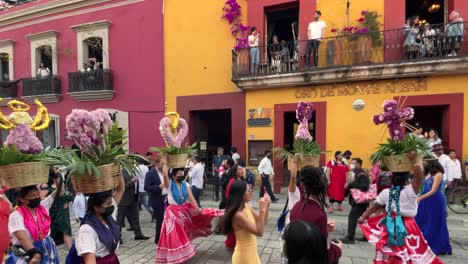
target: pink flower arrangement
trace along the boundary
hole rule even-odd
[[[11,130],[9,135],[6,140],[5,144],[11,148],[14,144],[23,154],[40,154],[43,150],[43,145],[40,141],[34,134],[32,130],[25,124],[18,124],[15,129]]]
[[[179,118],[177,127],[175,130],[171,129],[171,119],[169,117],[165,117],[160,120],[159,130],[161,135],[168,146],[177,147],[175,148],[180,148],[184,140],[188,133],[188,127],[187,123],[183,118]]]
[[[414,116],[414,109],[410,107],[407,107],[399,109],[396,100],[386,100],[383,104],[384,113],[374,116],[373,119],[374,124],[378,125],[383,123],[387,124],[388,129],[390,134],[390,137],[394,140],[402,140],[404,136],[403,123],[407,120],[411,120]]]
[[[101,108],[90,112],[80,109],[74,109],[66,118],[66,126],[68,137],[76,143],[81,150],[91,154],[93,145],[104,148],[105,144],[104,137],[108,132],[112,122],[107,112]]]
[[[298,130],[297,130],[295,138],[309,141],[313,141],[313,137],[310,134],[308,127],[308,122],[312,117],[313,111],[313,107],[312,103],[308,102],[299,102],[296,109],[296,117],[299,122]]]
[[[248,30],[251,28],[242,24],[242,16],[241,7],[237,1],[238,0],[227,0],[223,8],[223,12],[222,19],[225,19],[231,26],[231,35],[235,38],[236,42],[234,49],[236,51],[249,47],[248,42]]]

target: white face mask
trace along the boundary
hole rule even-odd
[[[355,169],[355,165],[354,164],[350,164],[350,169],[353,170]]]

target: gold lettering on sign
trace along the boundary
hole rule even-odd
[[[321,86],[320,88],[314,87],[301,88],[296,90],[295,95],[296,99],[324,97],[345,96],[363,95],[382,94],[393,94],[413,92],[427,91],[426,79],[422,78],[420,79],[399,79],[391,80],[386,83],[373,81],[369,82],[352,83],[348,83],[341,85],[334,84],[326,86]]]

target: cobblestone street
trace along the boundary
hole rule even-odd
[[[144,234],[152,237],[146,241],[135,241],[133,238],[133,232],[123,231],[123,237],[124,243],[120,247],[118,253],[119,258],[122,264],[154,263],[155,252],[154,235],[154,223],[150,223],[150,215],[144,210],[140,212],[140,222]],[[276,221],[284,205],[286,199],[285,195],[280,195],[281,201],[275,204],[272,204],[269,221],[264,236],[258,239],[258,250],[262,263],[280,263],[280,236],[275,227]],[[453,264],[467,263],[463,259],[468,259],[468,218],[449,211],[448,223],[453,251],[452,256],[442,256],[441,258],[444,263]],[[197,248],[197,254],[189,263],[230,263],[232,251],[226,249],[224,245],[225,236],[219,235],[213,235],[206,238],[200,238],[193,241]],[[340,264],[361,264],[372,263],[374,251],[373,247],[369,243],[359,242],[357,240],[355,245],[344,245],[344,254],[340,261]],[[331,238],[340,238],[344,236],[347,228],[347,212],[330,214],[328,219],[337,221],[337,230],[331,234]],[[217,209],[218,204],[210,200],[202,200],[202,207],[216,207]],[[64,263],[65,257],[64,245],[60,246],[61,257],[61,263]],[[362,236],[358,227],[357,237]],[[75,232],[78,227],[75,223],[73,229]],[[258,197],[257,193],[254,197]],[[348,211],[349,207],[345,207]],[[256,208],[256,201],[254,205]]]

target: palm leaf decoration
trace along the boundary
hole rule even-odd
[[[302,139],[298,139],[294,141],[293,150],[290,151],[283,148],[278,147],[273,149],[274,154],[276,158],[285,161],[294,156],[300,160],[304,160],[308,156],[317,156],[321,154],[325,153],[315,141],[311,141]]]
[[[150,148],[150,151],[155,152],[157,152],[164,155],[172,155],[183,154],[196,155],[197,153],[197,143],[193,143],[192,145],[187,145],[183,147],[179,148],[172,146],[168,146],[163,148],[155,147]]]
[[[29,162],[43,162],[51,166],[61,165],[65,163],[68,157],[74,152],[66,148],[54,148],[48,147],[44,149],[41,153],[35,154],[26,154],[22,153],[16,145],[11,146],[4,146],[0,148],[0,166],[12,165],[13,164]]]
[[[425,139],[418,138],[410,134],[406,134],[403,140],[399,140],[387,139],[387,143],[379,144],[378,150],[371,156],[371,160],[374,165],[379,162],[383,162],[383,158],[387,156],[406,154],[412,151],[416,151],[419,156],[432,156],[432,150]]]

